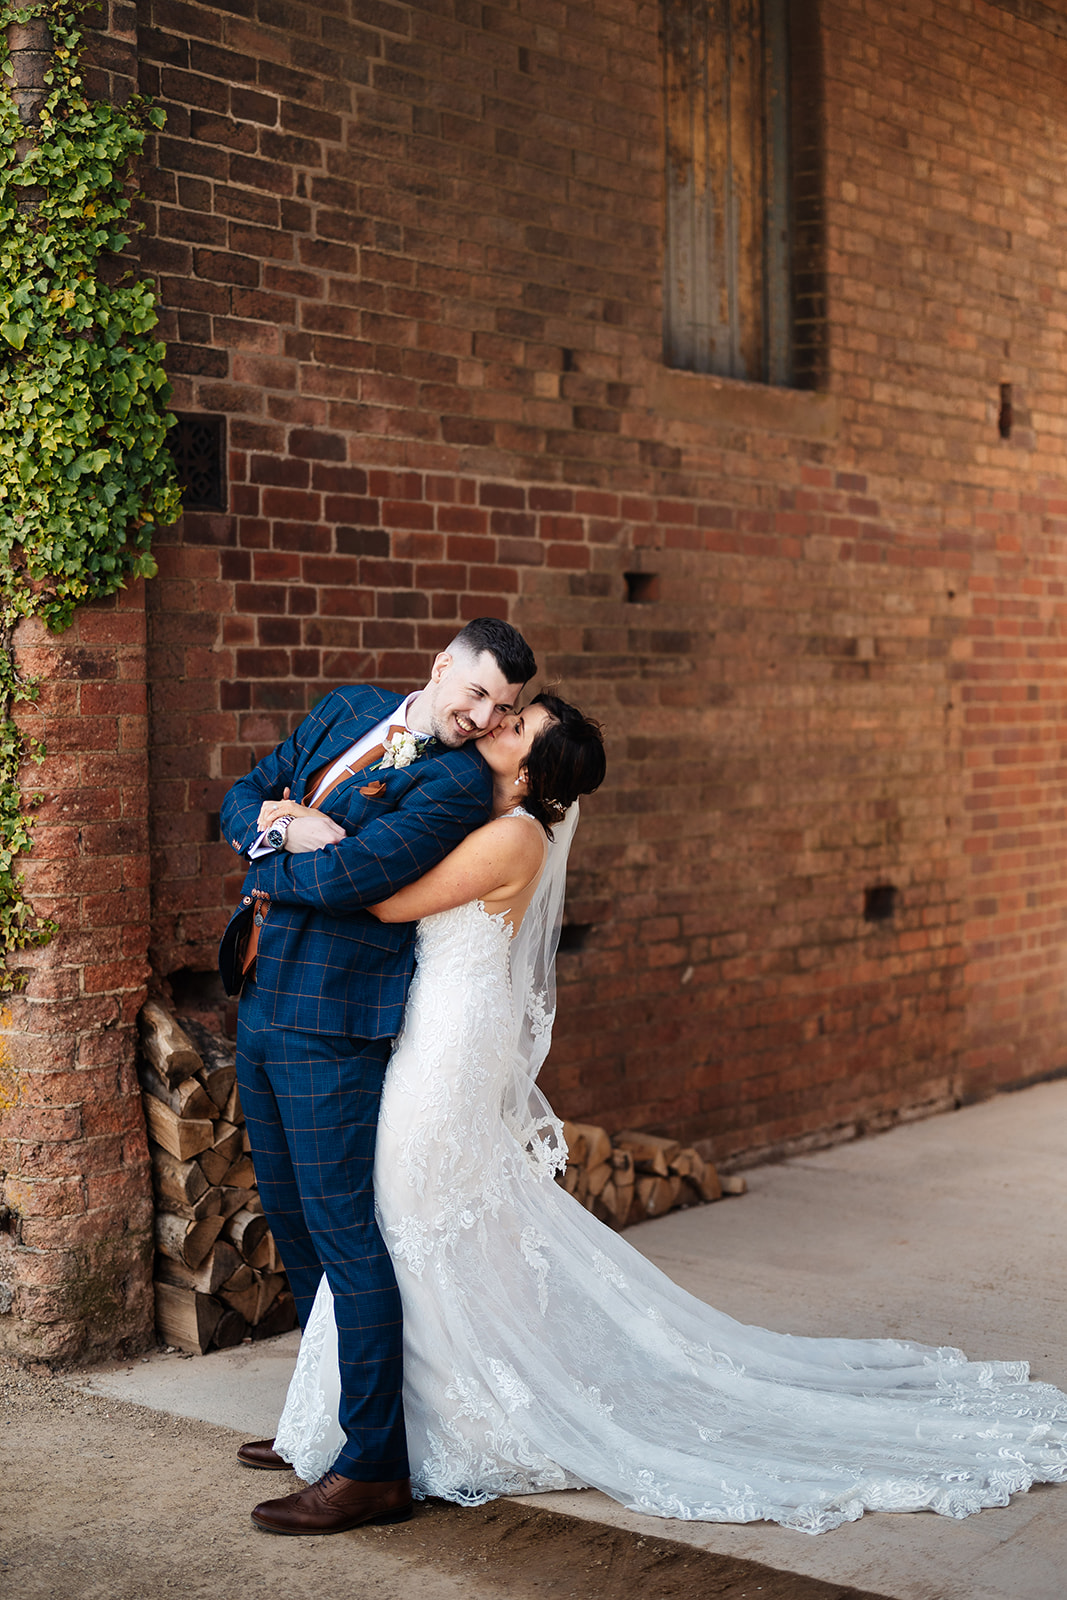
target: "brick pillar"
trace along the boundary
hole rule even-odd
[[[0,1064],[0,1353],[58,1361],[85,1361],[142,1348],[152,1339],[152,1204],[145,1130],[134,1064],[135,1021],[146,992],[149,899],[144,585],[138,584],[114,599],[82,610],[69,630],[56,637],[38,623],[22,623],[15,638],[20,671],[41,681],[39,702],[19,710],[19,725],[48,748],[44,765],[24,772],[23,794],[41,792],[32,852],[25,860],[26,892],[36,911],[60,924],[50,945],[24,955],[30,982],[7,1006]]]
[[[38,124],[40,110],[47,96],[46,74],[51,63],[51,35],[47,20],[43,17],[31,16],[28,20],[11,23],[6,31],[14,84],[12,96],[24,128],[35,128]],[[14,0],[14,11],[30,12],[34,0]],[[32,140],[27,138],[18,145],[16,153],[21,160],[32,145]]]

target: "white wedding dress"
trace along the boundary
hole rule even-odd
[[[741,1325],[683,1291],[552,1181],[562,1156],[555,1121],[542,1100],[528,1113],[514,1075],[515,1007],[509,980],[509,924],[475,903],[423,919],[417,934],[418,966],[383,1093],[375,1173],[379,1223],[395,1264],[404,1307],[405,1405],[414,1493],[472,1505],[503,1495],[594,1485],[633,1510],[665,1517],[728,1522],[765,1519],[815,1534],[873,1510],[934,1511],[954,1518],[1006,1503],[1011,1493],[1067,1477],[1067,1394],[1029,1379],[1025,1362],[968,1363],[960,1352],[895,1341],[797,1337]],[[275,1444],[307,1482],[327,1471],[340,1448],[336,1341],[330,1293],[324,1279],[306,1331]],[[543,1054],[551,1021],[551,994],[535,989],[524,1013]]]

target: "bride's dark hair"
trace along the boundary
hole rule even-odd
[[[542,824],[550,838],[552,826],[560,821],[571,804],[581,795],[593,792],[603,780],[607,768],[601,727],[576,708],[553,694],[542,691],[530,704],[544,706],[550,718],[533,740],[524,764],[528,791],[521,804]]]

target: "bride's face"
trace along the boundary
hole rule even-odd
[[[534,704],[521,713],[509,715],[494,729],[478,741],[477,748],[494,774],[514,781],[520,774],[534,739],[551,718],[546,707]]]

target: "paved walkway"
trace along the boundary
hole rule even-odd
[[[747,1197],[669,1216],[628,1232],[628,1239],[687,1288],[743,1321],[804,1335],[909,1336],[933,1344],[958,1344],[973,1358],[1030,1359],[1034,1376],[1067,1387],[1067,1082],[1056,1082],[811,1156],[750,1171]],[[957,1522],[929,1515],[874,1514],[817,1538],[765,1525],[738,1527],[636,1517],[594,1491],[528,1497],[531,1505],[765,1564],[779,1571],[867,1589],[895,1600],[1062,1600],[1067,1588],[1067,1495],[1067,1487],[1041,1487],[1004,1508]],[[92,1392],[231,1427],[244,1437],[271,1436],[294,1357],[297,1336],[199,1359],[165,1356],[96,1370],[72,1380]]]

